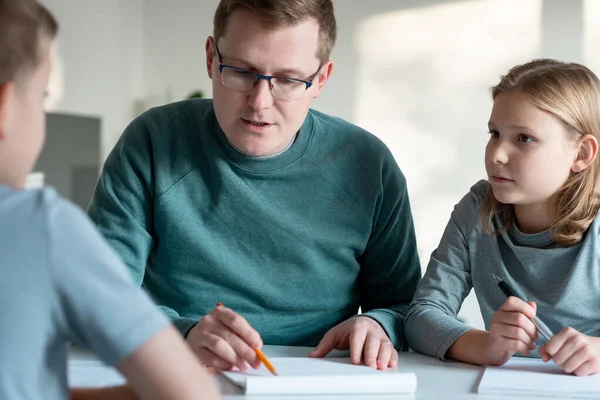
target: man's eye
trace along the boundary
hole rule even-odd
[[[277,78],[277,83],[282,85],[285,86],[290,86],[297,85],[299,82],[295,80],[291,79],[281,78]]]

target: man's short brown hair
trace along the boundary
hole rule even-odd
[[[36,69],[43,62],[44,53],[47,49],[47,45],[56,35],[58,31],[58,24],[49,11],[42,5],[35,0],[0,0],[0,84],[8,82],[18,82]]]
[[[254,14],[268,27],[289,26],[295,25],[310,18],[315,18],[320,25],[318,53],[317,57],[323,62],[328,61],[336,40],[337,29],[332,0],[221,0],[214,16],[214,30],[213,35],[217,43],[220,38],[226,34],[227,23],[232,13],[239,9],[244,9]]]

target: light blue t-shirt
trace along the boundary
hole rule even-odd
[[[168,321],[139,287],[134,286],[128,273],[120,260],[104,241],[83,212],[59,197],[53,189],[19,191],[0,185],[0,400],[69,399],[67,380],[67,353],[69,342],[75,342],[94,351],[106,364],[113,365],[129,355],[152,336],[167,325]]]

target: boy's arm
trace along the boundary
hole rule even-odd
[[[92,350],[106,364],[115,365],[128,380],[132,390],[142,399],[195,399],[204,394],[210,399],[215,399],[217,391],[175,328],[156,307],[146,293],[131,282],[131,277],[113,250],[108,246],[88,219],[73,205],[59,199],[50,209],[48,214],[49,272],[55,284],[57,296],[55,314],[61,330],[66,333],[66,338]],[[97,396],[104,392],[79,390],[74,395]],[[126,396],[132,393],[126,388],[112,388],[113,393]]]
[[[143,399],[159,400],[166,399],[180,400],[187,399],[204,399],[211,400],[220,398],[214,379],[201,366],[197,358],[190,350],[174,327],[168,326],[146,342],[128,357],[118,363],[116,367],[127,379],[134,391]]]
[[[185,344],[174,327],[170,325],[151,338],[129,356],[116,365],[117,369],[127,378],[130,386],[126,386],[98,389],[72,389],[71,394],[71,400],[98,400],[103,399],[128,400],[132,399],[155,400],[176,400],[193,399],[214,400],[220,397],[214,380],[200,365],[197,359]]]
[[[71,400],[102,400],[106,399],[121,400],[138,400],[139,398],[129,386],[119,386],[117,387],[101,388],[97,389],[91,388],[74,388],[70,390]]]

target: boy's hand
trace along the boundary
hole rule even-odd
[[[538,338],[537,329],[531,319],[536,315],[536,306],[534,302],[525,302],[515,297],[510,296],[497,312],[493,316],[485,348],[486,365],[503,365],[516,351],[528,356],[536,347],[535,342]]]
[[[545,363],[552,358],[556,364],[562,367],[565,372],[581,376],[596,374],[600,372],[600,338],[587,336],[572,328],[570,327],[564,329],[554,336],[546,343],[540,347],[540,355]]]

